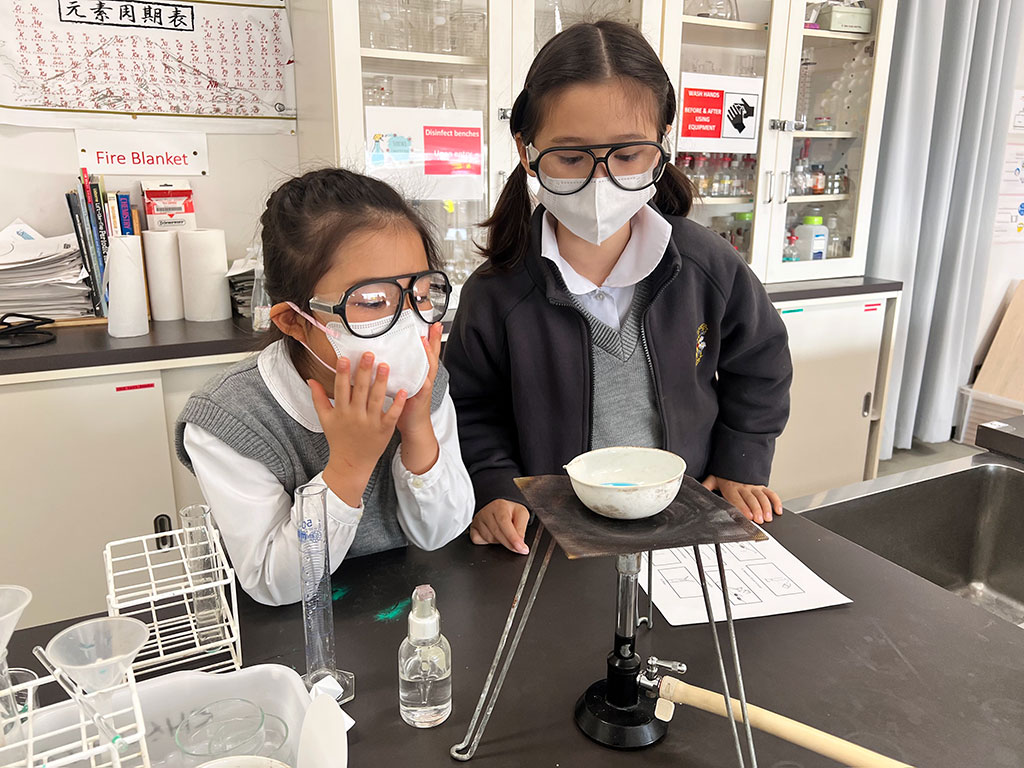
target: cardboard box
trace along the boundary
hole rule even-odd
[[[830,5],[822,8],[818,15],[817,20],[820,27],[831,31],[861,33],[870,33],[872,29],[872,12],[870,8],[835,6]]]
[[[141,181],[148,230],[193,230],[197,228],[193,200],[193,192],[188,182],[183,180],[164,180]]]

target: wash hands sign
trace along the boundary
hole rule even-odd
[[[736,77],[684,72],[681,77],[680,138],[678,148],[681,151],[744,153],[756,154],[759,125],[761,120],[761,100],[763,83],[762,78]]]

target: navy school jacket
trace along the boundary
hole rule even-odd
[[[652,299],[643,319],[643,339],[655,380],[666,449],[685,458],[688,474],[700,480],[709,474],[744,483],[768,484],[775,440],[787,423],[792,369],[785,326],[759,281],[732,247],[718,235],[685,217],[665,216],[674,230],[666,252],[652,276]],[[510,272],[488,274],[483,268],[467,280],[443,356],[456,409],[463,457],[474,484],[477,510],[496,498],[523,501],[512,480],[519,476],[561,473],[564,464],[590,448],[592,388],[591,339],[584,317],[563,297],[539,252],[543,207],[537,207],[531,225],[531,246],[527,258]]]

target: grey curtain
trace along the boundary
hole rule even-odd
[[[1024,0],[899,0],[896,28],[868,253],[867,274],[903,280],[904,287],[880,457],[891,458],[892,448],[910,448],[913,437],[928,443],[949,440],[958,390],[969,378],[986,275],[1000,169],[1010,117],[1016,61],[1024,22]]]

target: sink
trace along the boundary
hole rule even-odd
[[[852,485],[785,503],[786,508],[799,513],[834,532],[1009,621],[1024,628],[1024,464],[995,454],[983,454]]]

